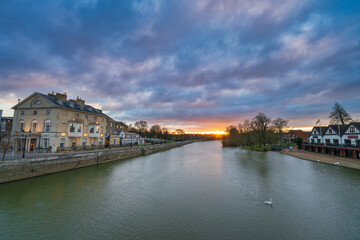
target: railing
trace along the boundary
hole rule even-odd
[[[303,143],[303,145],[309,145],[324,146],[335,147],[352,148],[360,148],[360,145],[354,144],[342,144],[326,143],[327,144],[321,143]]]

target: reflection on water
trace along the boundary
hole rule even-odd
[[[301,160],[274,152],[254,152],[233,148],[222,148],[220,142],[196,143],[156,154],[16,182],[0,185],[0,239],[241,239],[357,239],[360,234],[360,208],[358,202],[360,198],[360,171]],[[263,204],[264,200],[273,199],[273,207]]]

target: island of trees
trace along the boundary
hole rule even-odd
[[[231,125],[226,128],[226,134],[222,140],[223,146],[228,147],[235,147],[244,146],[255,147],[259,150],[265,150],[267,144],[271,144],[276,143],[281,141],[283,137],[284,131],[287,127],[289,121],[282,118],[277,118],[273,120],[264,114],[260,112],[251,120],[247,119],[242,122],[244,123],[239,123],[238,126]]]

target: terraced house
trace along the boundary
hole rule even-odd
[[[56,93],[44,94],[36,92],[31,95],[13,107],[14,111],[13,132],[16,142],[15,147],[18,151],[23,150],[30,152],[38,149],[55,152],[57,150],[81,149],[85,147],[91,147],[95,148],[104,146],[106,130],[108,116],[100,110],[84,103],[86,102],[78,97],[76,100],[68,99],[66,93]]]

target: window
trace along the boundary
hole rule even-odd
[[[34,105],[40,105],[41,104],[40,100],[35,100],[34,103]]]
[[[88,115],[85,115],[85,119],[88,119]]]
[[[48,115],[52,114],[51,113],[51,110],[47,110],[46,113]]]
[[[78,132],[81,133],[82,132],[82,128],[80,124],[78,127]]]
[[[44,132],[50,132],[51,125],[51,121],[50,120],[46,120],[44,123]]]
[[[71,132],[75,132],[75,124],[70,124],[69,132],[70,131]]]
[[[95,127],[94,126],[90,126],[90,133],[94,133],[95,129]]]
[[[333,130],[331,129],[329,129],[329,133],[332,134],[333,132]]]
[[[60,141],[60,148],[64,148],[65,142],[65,138],[61,138]]]
[[[19,131],[22,132],[24,131],[24,120],[20,120],[19,123]]]
[[[44,148],[48,148],[49,147],[49,143],[50,141],[49,140],[51,139],[47,138],[43,138],[43,146]]]
[[[20,115],[24,115],[24,111],[22,111],[21,110]]]
[[[338,139],[334,139],[333,141],[334,145],[338,145],[339,144],[339,140]]]
[[[93,119],[94,119],[95,122],[97,119],[97,117],[95,115]]]
[[[350,127],[350,132],[353,133],[355,132],[355,128],[354,127]]]
[[[33,115],[37,115],[37,110],[34,110],[33,113]]]
[[[330,139],[326,139],[326,144],[330,144]]]
[[[79,118],[79,114],[77,113],[75,113],[75,118]]]
[[[38,122],[35,120],[33,120],[31,125],[32,127],[32,131],[35,132],[37,131],[37,126]]]

